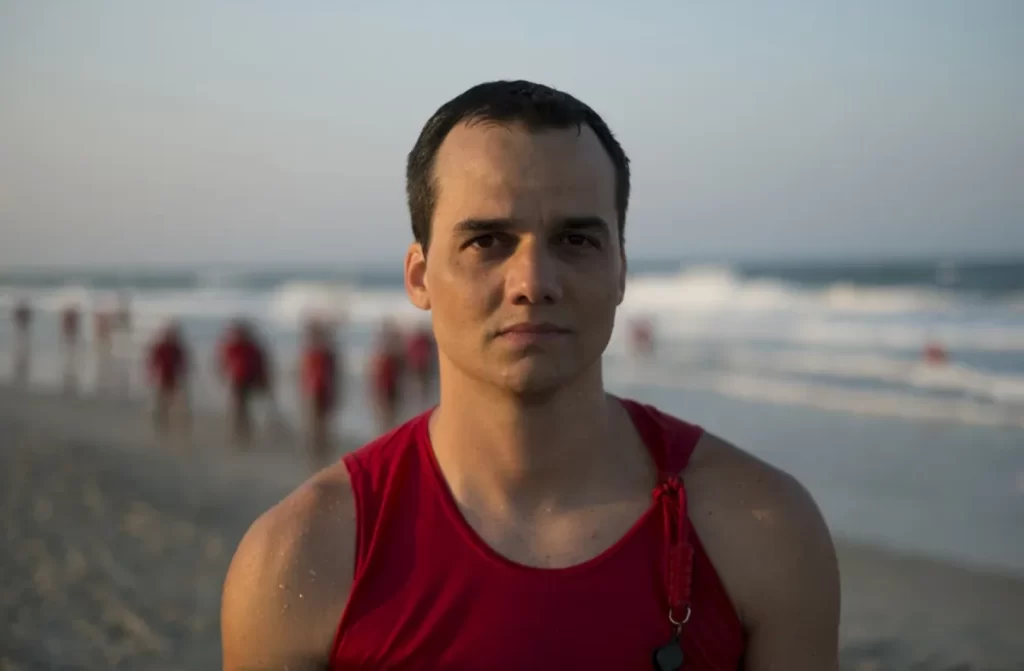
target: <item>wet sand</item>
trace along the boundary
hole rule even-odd
[[[3,521],[0,580],[0,671],[36,669],[219,669],[219,602],[221,585],[232,551],[251,520],[304,478],[309,470],[293,437],[279,435],[255,445],[248,455],[235,454],[225,439],[225,424],[217,418],[198,417],[191,448],[154,441],[143,404],[85,399],[77,400],[0,388],[0,515]],[[843,581],[842,669],[1024,669],[1024,579],[993,575],[924,559],[908,558],[838,540]]]

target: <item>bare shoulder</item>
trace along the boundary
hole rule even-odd
[[[748,632],[751,648],[748,652],[748,668],[761,668],[754,663],[761,657],[787,668],[803,668],[805,660],[790,656],[802,652],[821,668],[829,668],[837,643],[840,593],[837,561],[832,539],[819,508],[807,490],[794,477],[715,436],[707,434],[701,439],[684,476],[690,501],[690,517]],[[785,646],[795,647],[797,652],[785,652]],[[803,642],[795,646],[795,637]]]
[[[343,463],[338,463],[317,474],[256,520],[242,539],[232,560],[224,585],[221,616],[224,663],[225,670],[261,668],[322,669],[327,659],[337,626],[351,587],[355,558],[356,520],[355,504],[347,470]]]

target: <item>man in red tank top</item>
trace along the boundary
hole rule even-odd
[[[222,606],[223,668],[560,670],[735,669],[806,671],[837,668],[838,574],[830,536],[812,499],[795,480],[720,439],[649,407],[610,396],[603,387],[601,361],[626,286],[624,230],[630,182],[627,157],[599,115],[572,96],[523,81],[482,83],[443,105],[426,124],[407,161],[407,192],[415,239],[405,255],[405,285],[412,304],[431,313],[438,353],[440,404],[322,471],[255,522],[238,547],[225,583]]]
[[[418,325],[409,336],[406,345],[406,359],[409,372],[417,384],[421,402],[430,398],[434,371],[434,346],[431,328],[427,325]]]
[[[268,392],[269,388],[267,357],[249,322],[243,319],[236,319],[230,324],[218,346],[218,370],[229,388],[230,400],[230,412],[232,436],[237,447],[247,448],[252,435],[251,404],[255,395]]]
[[[165,325],[149,348],[146,362],[149,381],[154,390],[153,422],[157,434],[163,436],[172,428],[172,415],[176,414],[180,417],[179,428],[187,434],[189,418],[188,414],[187,381],[189,362],[187,349],[179,325],[172,321]]]
[[[330,446],[330,428],[335,408],[339,400],[339,364],[329,327],[322,320],[312,319],[306,325],[306,336],[301,357],[301,393],[306,405],[308,424],[308,445],[311,462],[316,470],[325,465]]]
[[[403,364],[400,333],[397,325],[390,320],[385,320],[382,324],[369,361],[369,392],[370,400],[376,414],[379,429],[385,433],[395,426],[403,397]]]

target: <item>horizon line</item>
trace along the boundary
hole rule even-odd
[[[894,253],[870,255],[866,254],[844,255],[835,254],[778,256],[730,255],[697,255],[677,257],[661,256],[644,256],[629,258],[630,264],[652,266],[676,266],[680,268],[697,265],[798,266],[804,267],[825,266],[881,266],[895,264],[968,264],[995,265],[1024,263],[1024,252],[937,254],[933,253],[905,254]],[[94,263],[76,265],[60,263],[50,264],[0,264],[0,273],[42,273],[51,272],[72,273],[76,272],[144,275],[181,272],[244,273],[303,271],[312,272],[327,272],[343,274],[360,273],[400,272],[402,267],[388,263],[359,263],[295,261],[291,262],[254,261],[250,262],[220,262],[155,265],[151,263],[128,264]]]

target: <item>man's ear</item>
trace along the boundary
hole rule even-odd
[[[408,247],[404,267],[404,283],[407,295],[412,304],[422,310],[430,310],[431,306],[426,278],[426,253],[420,243],[414,242]]]

